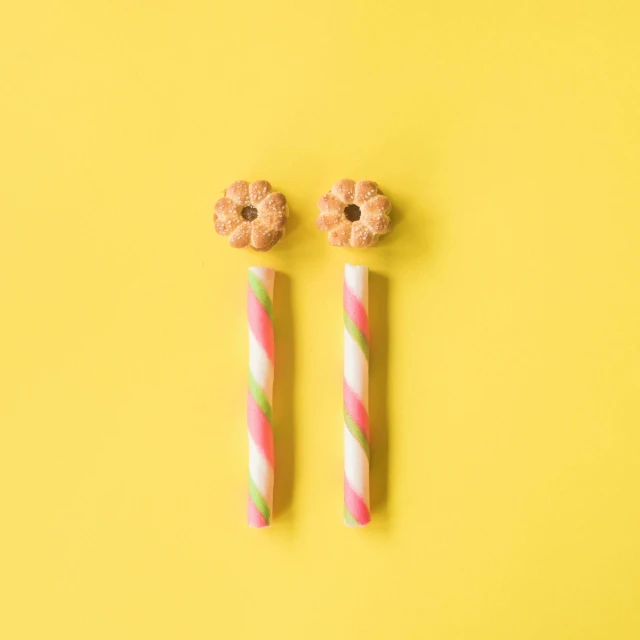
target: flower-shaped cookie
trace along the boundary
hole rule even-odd
[[[235,248],[243,248],[250,244],[252,248],[258,251],[268,251],[285,235],[285,226],[288,215],[288,208],[285,196],[279,192],[274,192],[269,182],[261,180],[249,183],[245,181],[236,181],[225,190],[224,196],[215,203],[214,222],[216,232],[223,236],[228,236],[230,245]]]
[[[330,192],[322,196],[318,203],[320,214],[315,222],[321,231],[328,231],[328,242],[335,246],[349,246],[357,248],[371,247],[376,244],[380,235],[390,232],[390,218],[391,202],[383,195],[375,182],[369,181],[354,182],[353,180],[344,179],[334,184]]]

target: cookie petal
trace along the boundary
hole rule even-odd
[[[391,222],[389,216],[381,213],[374,213],[363,217],[361,220],[372,232],[378,235],[382,235],[388,233],[390,230]]]
[[[258,208],[260,214],[277,214],[279,213],[287,215],[287,203],[286,198],[281,192],[272,192],[262,200]]]
[[[275,245],[280,237],[279,229],[273,227],[267,224],[262,219],[256,219],[251,226],[251,245],[255,250],[262,251],[266,251]]]
[[[355,248],[366,248],[372,246],[376,241],[376,235],[361,221],[357,221],[352,224],[350,240],[351,246]]]
[[[259,220],[264,226],[272,228],[276,230],[284,228],[288,215],[288,208],[285,196],[279,192],[274,192],[265,197],[258,206],[259,216]]]
[[[279,230],[284,228],[286,224],[287,220],[287,214],[280,212],[275,213],[264,213],[260,215],[259,220],[265,224],[266,226],[274,228]]]
[[[235,248],[242,248],[248,246],[251,236],[251,223],[245,221],[235,229],[229,236],[229,244]]]
[[[245,181],[236,181],[227,188],[225,192],[225,197],[230,198],[242,207],[250,205],[249,192],[249,184]]]
[[[220,216],[216,213],[214,216],[214,226],[216,231],[219,235],[226,236],[233,232],[235,229],[243,223],[243,219],[239,214],[235,214],[227,216]]]
[[[262,180],[252,182],[249,186],[249,197],[251,205],[256,206],[271,192],[271,186],[269,182]]]
[[[379,192],[377,183],[370,181],[359,181],[355,186],[355,196],[354,201],[358,206],[362,206]]]
[[[385,196],[381,195],[377,195],[363,204],[361,209],[363,217],[372,214],[388,214],[391,209],[391,201]]]
[[[215,214],[220,217],[226,217],[238,215],[240,213],[241,207],[229,198],[220,198],[216,203],[214,208]]]
[[[318,207],[321,213],[333,215],[336,214],[342,214],[346,205],[339,198],[332,194],[328,193],[323,195],[318,202]]]
[[[351,223],[345,222],[340,225],[330,230],[328,234],[328,240],[331,245],[336,246],[348,246],[351,234]]]
[[[355,192],[355,181],[348,179],[338,181],[334,184],[331,191],[336,196],[343,202],[346,204],[350,204],[354,202]]]
[[[343,213],[339,212],[337,213],[321,213],[316,219],[316,225],[319,230],[324,231],[328,231],[333,228],[340,224],[344,219]]]

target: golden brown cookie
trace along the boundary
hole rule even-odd
[[[323,195],[318,202],[320,213],[316,220],[317,227],[323,231],[327,231],[329,243],[335,246],[350,246],[356,248],[367,248],[376,244],[380,236],[390,231],[390,217],[391,203],[387,197],[382,194],[377,184],[371,181],[356,181],[345,179],[334,184],[330,192]]]
[[[230,245],[235,248],[242,248],[249,245],[256,251],[268,251],[284,236],[286,223],[289,213],[286,198],[282,193],[273,191],[269,182],[261,180],[249,183],[245,181],[236,181],[225,190],[224,196],[216,202],[214,212],[214,225],[217,233],[228,237]]]

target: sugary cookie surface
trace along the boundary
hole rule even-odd
[[[380,236],[390,232],[390,219],[391,201],[381,193],[377,183],[365,180],[357,182],[345,178],[334,184],[330,192],[323,195],[318,202],[320,213],[316,220],[317,227],[322,231],[328,232],[329,243],[335,246],[350,246],[356,248],[367,248],[376,244]]]
[[[229,243],[234,249],[249,246],[258,251],[269,251],[285,234],[285,227],[289,212],[285,196],[281,192],[273,191],[269,181],[259,180],[250,183],[245,181],[236,181],[227,188],[223,197],[216,202],[214,212],[214,223],[216,232],[220,235],[228,237]]]

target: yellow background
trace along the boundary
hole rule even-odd
[[[638,2],[352,2],[118,2],[22,2],[4,6],[0,28],[0,357],[0,542],[0,637],[7,639],[376,638],[626,640],[640,636],[640,408],[640,47]],[[364,531],[342,525],[341,318],[342,268],[346,260],[370,265],[372,333],[373,524]],[[251,264],[272,265],[279,271],[275,295],[278,361],[275,399],[277,462],[274,528],[257,532],[246,528],[246,270]],[[232,250],[213,232],[212,207],[224,187],[237,178],[266,178],[287,195],[292,211],[287,239],[268,255]],[[315,203],[336,179],[345,177],[377,180],[394,202],[395,231],[374,250],[358,253],[332,248],[314,227]]]

